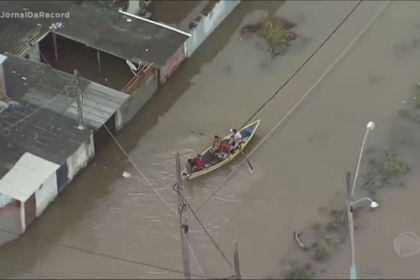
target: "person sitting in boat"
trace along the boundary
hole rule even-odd
[[[232,148],[231,149],[232,151],[236,151],[239,147],[242,142],[242,137],[241,133],[234,128],[232,130],[231,128],[232,136],[229,144],[230,144]]]
[[[186,165],[185,166],[185,170],[182,174],[186,176],[192,173],[193,165],[192,159],[190,157],[187,161]]]
[[[200,155],[197,155],[196,157],[188,159],[186,165],[186,172],[182,173],[185,175],[188,175],[197,171],[203,170],[204,168],[202,162],[200,158]]]
[[[230,147],[229,142],[228,140],[224,140],[221,142],[220,151],[217,155],[219,162],[224,160],[230,157],[231,151]]]
[[[216,135],[215,134],[213,141],[212,147],[210,152],[211,152],[212,158],[213,160],[218,152],[219,152],[221,144],[221,139]]]
[[[196,168],[196,170],[192,172],[198,171],[204,169],[203,162],[202,164],[201,156],[199,154],[194,158],[192,159],[193,165],[194,163],[194,168]]]

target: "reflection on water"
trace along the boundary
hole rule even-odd
[[[183,161],[210,145],[212,135],[242,123],[290,77],[356,4],[352,1],[307,2],[291,1],[282,6],[280,1],[244,1],[237,9],[152,100],[119,135],[118,139],[147,179],[142,178],[114,143],[110,142],[88,167],[29,230],[20,240],[1,248],[0,259],[38,274],[59,278],[180,278],[182,273],[178,218],[157,196],[148,181],[173,208],[177,208],[177,196],[171,187],[176,180],[174,156],[178,150]],[[228,257],[232,255],[233,240],[239,240],[242,275],[248,278],[269,275],[280,277],[283,268],[280,261],[296,250],[291,233],[321,218],[316,209],[328,203],[342,187],[345,172],[353,167],[366,120],[374,119],[378,127],[385,125],[402,103],[400,94],[410,91],[404,86],[413,82],[419,66],[417,53],[403,61],[392,56],[394,40],[409,40],[413,35],[406,25],[418,19],[418,3],[392,4],[384,16],[348,55],[314,92],[313,97],[250,158],[254,171],[243,164],[225,186],[197,214],[209,232]],[[412,223],[418,189],[412,187],[409,208],[394,201],[405,197],[383,195],[383,209],[360,220],[364,225],[357,235],[360,271],[381,267],[384,274],[395,268],[395,275],[404,275],[403,264],[395,264],[395,254],[392,250],[392,238],[405,227],[420,232]],[[380,3],[364,3],[347,26],[299,75],[257,117],[263,121],[257,135],[265,135],[312,85],[375,12]],[[295,53],[292,46],[286,55],[273,60],[251,40],[244,42],[239,35],[241,25],[274,13],[287,14],[298,21],[297,31],[309,39]],[[192,216],[189,220],[190,242],[201,267],[209,277],[228,277],[234,273]],[[211,173],[185,183],[185,196],[194,208],[199,205],[243,159],[239,158]],[[346,277],[349,263],[347,245],[330,262],[324,276]],[[2,270],[1,277],[17,276],[19,272]],[[366,78],[374,75],[380,78],[374,85]],[[193,274],[201,274],[191,257]],[[408,147],[415,147],[416,139],[403,143]],[[192,135],[190,131],[199,131],[211,137]],[[252,149],[261,138],[254,138],[248,149]],[[122,177],[124,171],[133,174],[130,178]],[[389,224],[372,221],[386,218]],[[125,258],[118,261],[103,255]],[[395,216],[405,212],[406,220]],[[395,18],[405,18],[407,21],[395,22]],[[395,32],[386,37],[391,26]],[[389,247],[390,256],[382,252]],[[393,84],[386,82],[392,76]],[[370,252],[366,248],[376,246]]]

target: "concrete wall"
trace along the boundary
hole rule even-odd
[[[127,9],[126,12],[134,15],[138,15],[136,14],[140,11],[139,0],[129,0],[128,3]]]
[[[0,208],[0,246],[7,243],[12,241],[19,237],[19,236],[22,231],[21,211],[19,204],[15,200],[13,202],[4,207]]]
[[[3,65],[0,64],[0,100],[4,99],[6,96],[6,91],[4,79],[4,69]]]
[[[76,152],[66,161],[68,169],[68,182],[70,182],[79,171],[81,169],[87,166],[89,160],[93,157],[95,153],[93,137],[93,134],[91,134],[90,138],[87,142],[82,144]]]
[[[190,29],[191,37],[186,41],[187,57],[190,57],[194,52],[204,41],[220,24],[234,9],[239,4],[241,0],[223,0],[218,2],[215,6],[210,12],[207,16],[202,16],[196,27],[191,30]]]
[[[55,171],[40,187],[36,192],[35,194],[36,206],[36,217],[39,217],[42,213],[47,207],[56,197],[58,193],[57,180],[57,176]]]
[[[39,43],[37,43],[30,49],[25,53],[24,57],[27,56],[29,56],[29,59],[40,62],[41,61],[41,57],[40,52]]]
[[[0,232],[4,232],[9,233],[12,237],[15,233],[16,235],[20,233],[22,228],[21,223],[21,212],[20,205],[18,202],[14,201],[13,202],[4,207],[0,208]]]
[[[185,58],[185,44],[183,44],[172,57],[168,60],[166,64],[159,72],[159,83],[161,84],[165,83],[168,78],[171,77],[178,68]]]
[[[124,124],[131,120],[136,114],[151,98],[156,92],[158,88],[158,84],[159,84],[157,72],[155,72],[143,82],[141,83],[140,87],[135,90],[131,95],[129,99],[125,104],[117,113],[120,114]]]

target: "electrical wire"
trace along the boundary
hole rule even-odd
[[[127,153],[113,135],[105,124],[104,125],[105,129],[107,130],[110,135],[114,140],[121,150],[130,161],[139,173],[149,185],[156,193],[167,206],[170,209],[176,214],[178,215],[178,214],[161,195],[151,184],[140,170],[133,161],[128,155]],[[207,279],[199,262],[192,248],[190,243],[186,237],[184,231],[182,231],[183,234],[193,257],[197,265],[197,266],[201,273],[204,279]],[[100,107],[98,103],[94,99],[92,96],[93,100],[91,99],[96,105],[103,115],[105,115],[103,111]]]
[[[170,206],[169,204],[163,197],[160,193],[150,182],[131,158],[122,146],[111,132],[105,123],[103,125],[104,127],[117,145],[133,166],[139,174],[152,189],[157,195],[172,212],[176,215],[178,215],[177,211]],[[105,117],[106,115],[104,112],[100,107],[98,103],[92,95],[92,99],[89,98],[89,95],[85,96],[95,103],[97,107]]]
[[[204,279],[208,279],[205,275],[203,270],[196,256],[188,239],[185,234],[184,230],[181,230],[182,233],[184,237],[184,240],[186,240],[188,246],[191,253],[193,257],[195,262],[196,262],[197,266],[201,273]]]
[[[184,272],[180,270],[169,268],[151,264],[146,263],[132,260],[120,257],[113,256],[107,254],[94,252],[89,250],[76,247],[64,244],[58,243],[55,244],[55,245],[67,248],[73,250],[82,252],[102,257],[119,261],[127,263],[135,264],[143,266],[145,266],[170,272],[181,274],[185,273]],[[197,277],[201,277],[201,275],[191,274],[192,276]]]
[[[354,12],[364,0],[360,0],[355,6],[339,24],[329,35],[321,44],[304,62],[279,88],[274,92],[272,96],[265,101],[254,113],[251,117],[250,116],[246,122],[239,128],[241,128],[248,124],[250,120],[258,114],[271,100],[275,98],[280,91],[295,77],[318,52],[329,40],[336,32]]]
[[[178,189],[175,189],[182,198],[190,210],[192,214],[193,214],[197,221],[200,225],[209,238],[225,260],[229,265],[232,268],[234,268],[230,261],[229,260],[218,245],[210,234],[205,227],[194,211],[189,203]]]
[[[286,114],[269,132],[256,146],[253,150],[252,149],[239,164],[229,173],[215,189],[200,205],[195,208],[195,212],[198,212],[199,209],[209,201],[212,197],[216,195],[218,191],[224,187],[226,183],[230,178],[240,167],[276,130],[295,110],[306,98],[313,90],[323,79],[334,67],[344,56],[349,50],[359,39],[373,22],[381,13],[389,3],[388,0],[379,10],[377,14],[371,18],[371,19],[364,27],[355,37],[348,45],[339,56],[335,59],[321,76],[307,91],[295,104]],[[355,10],[355,7],[339,25],[333,32],[332,34],[342,25]],[[191,215],[191,214],[187,216],[187,220]],[[359,5],[363,0],[358,3]],[[331,34],[327,39],[331,37]],[[323,44],[327,43],[325,41]]]
[[[32,117],[38,113],[42,110],[46,108],[46,106],[42,107],[40,107],[36,110],[30,114],[20,119],[16,122],[5,128],[2,128],[0,132],[0,134],[3,134],[6,130],[10,130],[13,127],[26,120],[27,119]],[[52,98],[43,104],[48,105],[52,103],[52,102],[63,94],[72,83],[75,80],[73,79],[64,87],[65,88]]]
[[[46,58],[42,53],[43,52],[39,51],[38,52],[45,62],[45,64],[47,64],[53,72],[61,78],[65,80],[67,80],[69,79],[59,73],[58,71],[53,68],[51,64],[50,64]],[[68,75],[70,75],[69,73]]]

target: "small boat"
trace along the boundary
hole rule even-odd
[[[246,147],[253,137],[260,124],[260,120],[256,121],[251,123],[247,125],[239,130],[242,136],[242,142],[239,149],[237,149],[234,153],[230,155],[230,157],[223,160],[215,164],[211,165],[211,146],[204,151],[200,154],[201,160],[205,168],[202,170],[194,172],[185,176],[186,172],[185,168],[181,175],[188,179],[192,179],[208,173],[212,171],[217,169],[222,166],[236,158],[243,150]],[[222,138],[224,140],[228,140],[232,137],[232,133]]]

